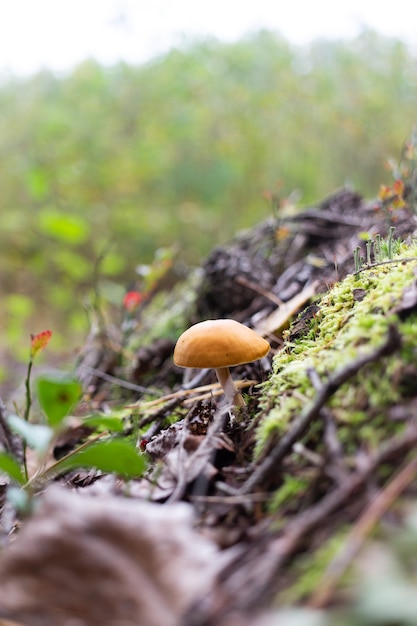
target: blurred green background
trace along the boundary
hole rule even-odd
[[[137,265],[151,263],[157,248],[176,245],[181,262],[197,265],[213,246],[229,239],[238,229],[249,228],[272,213],[271,197],[297,197],[300,206],[316,202],[347,183],[366,196],[375,197],[380,184],[390,180],[385,160],[398,157],[417,117],[417,59],[403,43],[367,30],[350,42],[318,40],[302,48],[291,44],[273,32],[262,31],[229,44],[210,39],[196,41],[138,67],[119,64],[108,68],[88,60],[63,77],[46,71],[29,78],[3,77],[0,86],[0,336],[0,383],[10,379],[12,359],[24,362],[28,355],[28,335],[50,327],[55,333],[49,349],[59,354],[76,350],[89,330],[86,309],[99,272],[105,295],[114,306],[120,305],[124,289],[135,282]]]

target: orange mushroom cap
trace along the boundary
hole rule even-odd
[[[177,366],[193,368],[223,368],[251,362],[263,357],[270,351],[270,345],[266,340],[249,328],[234,320],[228,319],[218,319],[216,320],[207,320],[193,325],[180,336],[174,349],[174,362]]]

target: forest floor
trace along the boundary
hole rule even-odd
[[[239,626],[357,624],[417,624],[417,604],[414,596],[416,551],[417,403],[417,259],[414,251],[415,215],[405,205],[391,214],[349,190],[341,190],[311,209],[276,216],[214,249],[202,265],[173,287],[168,274],[128,320],[128,326],[103,325],[87,339],[76,370],[84,391],[39,469],[35,452],[26,448],[30,482],[20,490],[31,496],[21,505],[8,475],[0,473],[0,624],[16,623],[31,626]],[[172,357],[176,338],[192,323],[213,318],[234,318],[269,340],[272,350],[261,360],[233,368],[233,376],[247,403],[241,409],[226,404],[212,370],[187,371],[175,366]],[[145,472],[137,476],[91,468],[61,469],[58,461],[91,440],[134,438],[138,453],[146,462]],[[0,447],[20,460],[23,445],[10,426],[8,408],[0,406]],[[121,428],[102,428],[105,417],[113,419]]]

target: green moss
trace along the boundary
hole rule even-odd
[[[329,565],[335,557],[346,540],[347,529],[343,529],[328,540],[312,553],[303,554],[294,559],[288,573],[290,577],[294,580],[293,584],[280,593],[279,599],[278,603],[282,606],[286,605],[288,606],[293,605],[312,595],[318,588]]]
[[[392,312],[400,303],[404,289],[411,286],[415,280],[417,268],[417,259],[402,263],[400,259],[415,257],[417,253],[417,244],[407,245],[403,244],[396,262],[384,264],[365,269],[359,275],[349,275],[322,297],[319,303],[320,309],[305,337],[293,343],[289,340],[291,333],[287,330],[285,346],[274,358],[273,374],[264,386],[261,403],[266,415],[260,424],[257,434],[258,453],[271,435],[284,432],[291,421],[299,415],[302,409],[316,394],[308,375],[308,369],[313,368],[324,383],[327,377],[384,342],[389,325],[395,323],[402,337],[402,345],[398,352],[366,366],[347,383],[341,386],[328,402],[340,429],[339,434],[340,440],[353,449],[357,443],[364,440],[374,445],[391,430],[402,427],[397,423],[386,419],[387,411],[416,386],[413,370],[417,355],[417,313],[411,313],[404,322]]]
[[[303,493],[310,483],[305,479],[289,475],[285,475],[283,484],[275,493],[273,498],[269,504],[269,510],[272,512],[279,510],[283,505],[289,501],[293,501]]]

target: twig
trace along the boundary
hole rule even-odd
[[[227,505],[234,504],[246,504],[249,496],[227,495],[223,496],[213,495],[214,496],[206,495],[192,495],[192,493],[189,497],[190,501],[199,504],[223,504]],[[270,501],[271,497],[271,493],[257,493],[250,496],[252,502],[257,502],[261,503]]]
[[[193,607],[193,619],[186,622],[187,626],[196,625],[213,626],[218,623],[218,617],[224,614],[225,610],[239,610],[245,612],[259,606],[266,601],[275,591],[280,571],[291,556],[296,553],[302,543],[333,514],[348,504],[353,495],[365,491],[366,483],[370,476],[374,475],[380,466],[408,454],[417,445],[417,426],[412,426],[402,435],[392,439],[375,453],[369,457],[366,466],[347,479],[340,487],[329,494],[316,504],[288,521],[280,536],[271,538],[265,532],[261,533],[259,540],[248,546],[243,550],[222,569],[218,577],[218,585],[214,586],[212,591],[202,599],[201,605]],[[409,468],[410,473],[417,471],[417,465]],[[409,480],[410,476],[403,476],[404,484]],[[246,594],[240,593],[243,587]]]
[[[138,428],[142,428],[164,417],[172,411],[182,404],[182,398],[177,397],[167,401],[167,402],[151,414],[146,415],[139,419],[138,424]]]
[[[182,389],[176,392],[171,393],[153,400],[144,402],[140,400],[132,404],[127,405],[125,408],[139,408],[145,410],[153,407],[173,399],[179,399],[186,404],[188,400],[183,399],[187,396],[198,394],[194,397],[190,398],[190,402],[196,402],[199,400],[216,395],[220,395],[224,393],[218,382],[189,389]],[[258,383],[260,381],[254,380],[248,380],[242,381],[236,380],[234,382],[237,388],[241,389],[249,387]],[[211,392],[207,395],[204,395],[206,392]]]
[[[390,259],[386,260],[370,264],[371,265],[363,265],[359,270],[354,272],[353,275],[357,275],[362,273],[364,271],[373,269],[380,266],[385,265],[400,263],[400,264],[407,263],[413,261],[417,261],[417,257],[404,257],[406,258]]]
[[[257,283],[250,281],[245,278],[241,276],[236,276],[235,281],[242,285],[250,289],[256,293],[271,301],[278,306],[284,305],[284,302],[277,296],[272,292],[263,288]]]
[[[337,429],[331,411],[326,407],[322,407],[320,411],[320,415],[323,421],[324,432],[323,439],[327,452],[327,457],[330,463],[325,463],[328,467],[327,475],[332,476],[340,483],[344,481],[348,475],[343,458],[343,448],[337,436]],[[308,371],[308,375],[312,384],[317,392],[322,388],[323,384],[316,370],[311,367]]]
[[[412,457],[394,477],[383,490],[379,492],[354,527],[346,539],[342,550],[331,563],[308,605],[314,608],[321,608],[327,605],[341,578],[358,553],[364,542],[382,516],[399,496],[409,485],[417,475],[417,457]]]
[[[33,364],[33,356],[31,352],[29,359],[25,381],[25,392],[26,400],[24,414],[23,419],[24,417],[25,423],[29,421],[30,412],[32,405],[31,382],[31,375]],[[27,442],[25,438],[22,439],[23,453],[23,470],[26,481],[28,481],[29,475],[28,471],[27,456]]]
[[[374,350],[355,359],[328,378],[327,382],[323,384],[313,401],[305,409],[295,421],[287,433],[283,435],[279,442],[238,491],[239,495],[251,493],[254,487],[266,480],[272,472],[276,472],[276,468],[292,447],[305,433],[313,420],[317,417],[326,401],[336,392],[338,388],[356,374],[364,366],[377,360],[381,357],[391,354],[399,348],[401,343],[401,338],[396,328],[390,325],[384,342]]]
[[[81,364],[79,369],[83,369],[96,376],[106,381],[121,387],[134,391],[151,395],[159,396],[160,392],[129,382],[109,374],[85,364]]]
[[[188,368],[184,372],[184,376],[183,381],[182,388],[185,390],[189,390],[199,386],[202,381],[203,381],[207,374],[211,370],[208,368],[197,370],[197,374],[193,372],[195,371]],[[190,380],[189,376],[192,371],[193,375]]]

